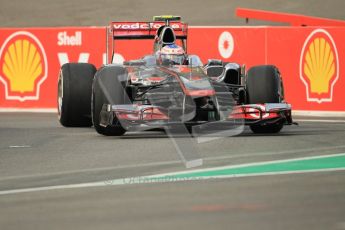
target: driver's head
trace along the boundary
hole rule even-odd
[[[157,52],[157,57],[160,63],[168,63],[176,65],[181,65],[185,64],[186,60],[186,56],[184,51],[183,48],[175,44],[173,44],[169,45],[163,46],[161,50]]]

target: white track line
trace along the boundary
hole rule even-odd
[[[345,155],[345,153],[340,153],[336,154],[332,154],[315,156],[304,157],[287,159],[281,160],[266,161],[250,163],[228,166],[224,166],[208,168],[204,169],[188,170],[176,172],[159,174],[147,177],[160,177],[167,176],[184,174],[188,173],[198,173],[211,170],[213,170],[233,169],[245,167],[257,166],[275,163],[285,163],[289,162],[306,160],[319,159],[326,158],[330,157],[343,156]]]
[[[19,179],[23,179],[39,177],[59,176],[70,175],[68,174],[87,173],[98,172],[115,170],[124,169],[129,169],[133,168],[146,167],[163,166],[168,165],[181,164],[181,160],[177,160],[175,161],[166,161],[154,162],[138,164],[121,165],[112,167],[95,168],[79,170],[70,170],[61,172],[42,174],[34,174],[28,175],[12,176],[4,177],[0,178],[0,182],[2,181]]]
[[[294,121],[299,122],[309,122],[324,123],[345,123],[345,120],[336,120],[320,119],[294,119]]]
[[[311,173],[324,172],[328,172],[345,171],[345,168],[336,168],[332,169],[326,169],[306,170],[294,171],[280,172],[276,172],[249,174],[234,174],[218,176],[214,176],[199,178],[200,177],[190,178],[183,178],[175,180],[168,179],[164,180],[160,179],[155,179],[148,177],[128,178],[124,178],[107,181],[103,181],[90,183],[85,183],[65,185],[52,186],[31,188],[20,189],[8,190],[0,191],[0,195],[10,195],[24,193],[46,191],[57,190],[70,189],[85,188],[100,187],[120,185],[133,185],[137,184],[160,183],[173,182],[194,181],[198,180],[219,179],[224,179],[245,177],[266,176],[279,175],[298,174]],[[157,175],[152,175],[153,178]]]
[[[317,111],[299,110],[292,110],[292,115],[295,116],[303,116],[320,117],[344,117],[345,119],[345,111]]]
[[[339,154],[334,154],[318,156],[306,157],[283,160],[261,162],[221,167],[209,168],[197,170],[191,170],[179,172],[175,172],[162,174],[151,175],[151,176],[138,177],[139,180],[133,182],[133,178],[124,178],[105,181],[64,185],[50,186],[30,188],[7,190],[0,191],[0,195],[6,195],[22,193],[43,191],[56,190],[78,188],[103,187],[106,186],[122,185],[135,184],[160,182],[178,182],[176,181],[169,181],[155,180],[151,178],[173,175],[178,175],[184,173],[203,172],[201,171],[218,170],[224,168],[230,169],[231,168],[237,168],[241,167],[262,165],[272,163],[279,163],[295,161],[304,160],[325,158],[327,157],[340,156],[345,155],[345,153],[341,153]],[[270,175],[278,175],[289,174],[304,173],[332,171],[344,171],[345,168],[338,168],[336,169],[323,169],[307,170],[284,172],[275,172],[251,174],[228,175],[222,176],[217,176],[206,178],[196,178],[193,180],[208,179],[219,179],[239,177],[261,176]]]
[[[33,178],[38,177],[61,176],[70,174],[83,173],[88,173],[114,170],[135,168],[144,167],[152,167],[157,166],[172,165],[181,164],[181,160],[176,160],[172,161],[165,161],[153,162],[138,164],[121,165],[112,167],[94,168],[90,169],[76,170],[71,170],[60,172],[43,174],[36,174],[26,175],[12,176],[4,177],[0,178],[0,182],[2,181],[20,179]],[[310,148],[294,150],[287,150],[278,152],[274,151],[275,152],[246,153],[229,155],[210,157],[203,157],[203,160],[208,162],[238,158],[249,157],[256,157],[269,156],[273,155],[275,156],[279,155],[294,154],[298,154],[310,152],[335,150],[338,149],[344,149],[345,145],[340,145],[338,146],[324,147],[314,148]]]

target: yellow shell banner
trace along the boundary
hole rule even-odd
[[[47,63],[45,53],[42,46],[36,37],[29,33],[24,31],[22,32],[18,32],[9,37],[2,47],[1,52],[0,72],[2,80],[5,81],[6,89],[6,98],[23,101],[28,100],[37,100],[39,96],[39,90],[40,84],[44,81],[47,76]]]
[[[301,56],[301,64],[300,68],[301,78],[304,83],[306,87],[307,93],[307,101],[315,101],[319,103],[324,102],[328,102],[332,101],[333,87],[336,82],[338,78],[338,69],[339,64],[337,50],[334,42],[330,34],[325,30],[321,29],[317,29],[311,33],[305,42]]]
[[[25,39],[19,39],[12,43],[9,47],[5,54],[4,59],[2,66],[2,70],[5,76],[9,79],[10,83],[10,91],[23,93],[26,92],[33,92],[35,87],[34,85],[35,81],[42,73],[42,58],[38,51],[36,46],[32,43]]]

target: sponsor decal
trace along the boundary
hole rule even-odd
[[[306,39],[303,46],[300,58],[300,77],[306,88],[307,101],[320,103],[325,102],[331,102],[333,98],[333,89],[339,77],[339,62],[337,49],[334,41],[331,35],[325,29],[316,29]]]
[[[122,55],[118,53],[114,53],[112,63],[117,64],[122,64],[125,60],[125,59]]]
[[[69,59],[68,54],[63,52],[57,54],[58,56],[58,58],[60,65],[61,66],[66,63],[72,62]],[[77,62],[82,63],[88,63],[89,61],[89,59],[90,53],[88,53],[84,52],[86,53],[81,53],[80,52],[79,57]]]
[[[59,32],[57,36],[58,42],[57,40],[57,45],[60,46],[81,46],[82,44],[82,33],[81,31],[77,31],[72,35],[67,35],[69,34],[65,31],[61,32]]]
[[[230,32],[226,31],[225,31],[219,36],[218,43],[218,50],[220,54],[223,58],[230,58],[233,52],[234,48],[234,41],[233,37]]]
[[[136,22],[138,23],[113,23],[113,28],[116,30],[136,30],[140,29],[145,30],[152,29],[157,29],[161,27],[161,26],[165,24],[161,22],[152,23],[154,22],[146,23],[142,23]],[[182,23],[171,23],[168,25],[174,29],[180,29],[181,26],[179,25]]]
[[[8,100],[17,100],[21,101],[32,100],[38,100],[39,98],[41,84],[46,80],[48,71],[47,59],[46,54],[40,41],[32,34],[26,31],[18,31],[8,37],[3,44],[0,50],[0,81],[5,85],[5,98]]]

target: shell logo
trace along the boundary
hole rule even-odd
[[[330,34],[325,29],[315,29],[308,37],[304,43],[300,58],[300,77],[306,88],[307,101],[320,103],[325,102],[331,102],[333,97],[333,89],[335,84],[339,77],[339,62],[337,49],[334,41]]]
[[[17,100],[21,101],[32,100],[39,100],[40,87],[47,77],[48,68],[46,55],[42,45],[38,39],[31,33],[24,31],[20,31],[12,34],[6,39],[0,50],[0,81],[5,85],[5,98],[8,100]]]

